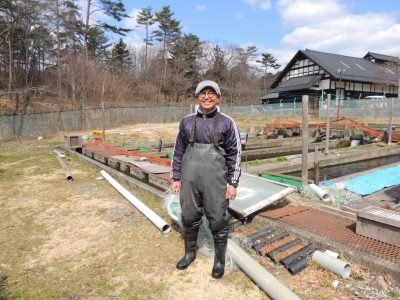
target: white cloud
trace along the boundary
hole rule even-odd
[[[100,22],[98,21],[103,21],[110,20],[113,18],[105,14],[102,10],[98,10],[98,8],[93,6],[93,4],[92,3],[90,11],[93,12],[90,17],[90,22],[88,23],[93,24]],[[78,0],[77,6],[81,9],[82,18],[82,21],[86,21],[87,4],[87,0]]]
[[[206,10],[206,5],[201,4],[197,4],[195,7],[196,11],[197,11],[201,12]]]
[[[278,0],[276,4],[277,9],[281,12],[281,16],[285,25],[292,26],[296,26],[314,23],[326,20],[333,19],[340,17],[348,13],[346,7],[342,3],[337,0]]]
[[[134,28],[138,26],[137,19],[137,17],[141,9],[133,8],[128,14],[130,18],[126,18],[125,21],[125,26],[127,26],[129,28]]]
[[[258,8],[262,10],[268,10],[272,7],[272,3],[271,0],[242,0],[244,3],[248,4],[251,8],[255,9]]]
[[[272,4],[270,0],[268,1],[260,1],[259,4],[259,8],[262,10],[269,10],[272,6]]]
[[[361,57],[369,51],[377,52],[390,55],[400,55],[400,25],[394,14],[390,13],[377,13],[353,14],[338,0],[278,0],[276,5],[281,14],[282,21],[291,31],[284,36],[281,41],[284,46],[297,50],[306,48],[310,49]]]
[[[133,29],[132,31],[128,33],[126,37],[124,37],[124,41],[131,47],[140,46],[144,45],[144,40],[146,36],[145,32],[145,28],[144,26],[140,26],[137,22],[137,17],[141,9],[135,8],[134,8],[127,14],[131,17],[130,18],[126,18],[124,26],[128,28]],[[157,28],[157,24],[154,24],[149,27],[149,35]]]
[[[238,12],[235,14],[235,18],[238,20],[240,20],[244,18],[244,15],[242,13]]]

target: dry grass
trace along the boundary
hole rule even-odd
[[[228,269],[224,278],[218,281],[211,278],[212,261],[200,256],[187,271],[175,270],[175,262],[181,257],[183,250],[181,235],[175,230],[165,236],[106,182],[99,179],[99,169],[80,161],[75,156],[68,156],[65,160],[75,178],[74,182],[67,182],[61,169],[52,152],[52,147],[62,141],[62,133],[54,139],[45,139],[43,143],[31,142],[2,144],[0,151],[0,299],[14,298],[27,299],[101,299],[105,298],[132,299],[262,299],[269,298],[239,269]],[[346,281],[331,273],[312,265],[293,277],[282,267],[252,253],[268,270],[303,299],[352,299],[351,286],[361,286],[372,277],[367,271],[353,264],[353,279]],[[178,124],[144,124],[115,129],[115,132],[132,132],[134,139],[174,138]],[[170,219],[159,201],[131,191],[170,223]],[[262,228],[263,224],[252,224],[247,228],[252,231]],[[331,286],[335,279],[341,282],[336,289]],[[251,233],[244,230],[243,234]]]
[[[115,297],[125,299],[213,299],[217,296],[240,299],[262,299],[266,297],[250,280],[238,271],[228,271],[226,277],[220,281],[213,280],[210,275],[212,264],[210,260],[200,257],[189,270],[182,272],[175,270],[175,263],[180,257],[183,251],[181,235],[175,230],[165,236],[135,209],[104,180],[99,180],[99,170],[78,160],[72,156],[66,157],[66,162],[74,176],[74,182],[65,181],[63,172],[53,154],[47,146],[41,145],[41,150],[29,152],[31,145],[18,146],[14,145],[2,149],[0,160],[0,219],[0,281],[0,298],[43,299],[64,298],[91,299]],[[160,202],[133,191],[168,222],[171,221]]]

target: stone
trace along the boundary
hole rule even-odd
[[[382,275],[380,275],[376,277],[373,283],[374,287],[375,287],[383,291],[387,291],[388,289],[388,287],[384,278]]]

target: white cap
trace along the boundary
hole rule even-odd
[[[197,97],[200,92],[204,89],[208,87],[213,88],[216,93],[219,96],[221,96],[221,94],[219,86],[216,82],[209,80],[204,80],[197,85],[195,93],[195,97]]]

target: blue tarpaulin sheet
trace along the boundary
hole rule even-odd
[[[400,184],[400,165],[396,165],[398,166],[388,168],[364,175],[353,178],[342,182],[344,184],[344,188],[348,190],[359,194],[363,196],[367,195],[391,186]],[[331,187],[336,186],[336,183],[332,182],[324,182],[325,185]]]

